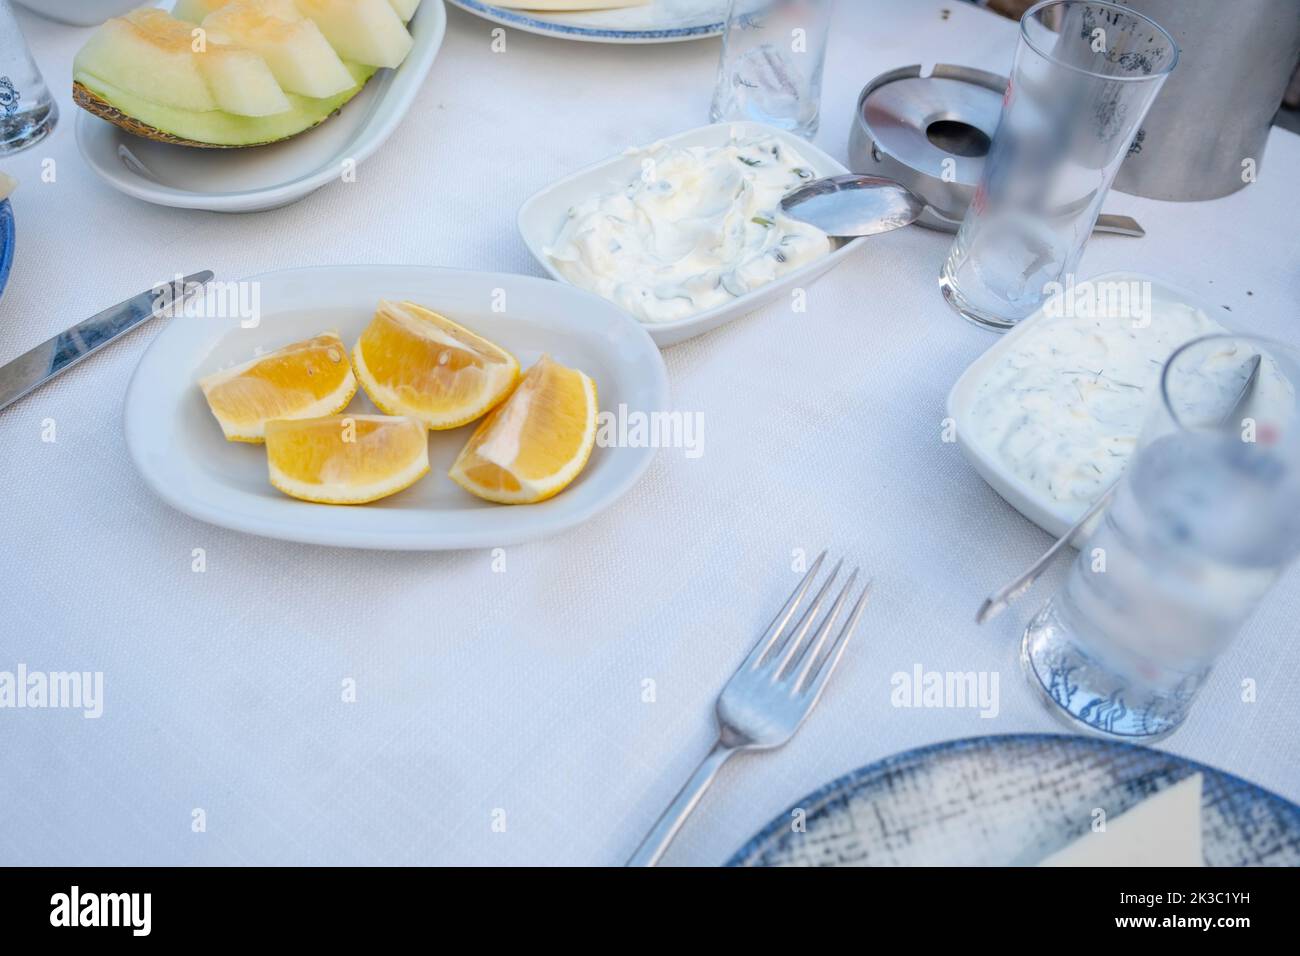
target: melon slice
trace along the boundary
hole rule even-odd
[[[403,22],[410,22],[419,5],[420,0],[390,0],[390,4]]]
[[[163,20],[171,20],[164,12],[156,11],[160,18],[151,29],[136,18],[146,11],[138,10],[128,17],[110,18],[93,34],[74,59],[74,72],[113,78],[119,88],[154,100],[163,105],[191,111],[210,111],[218,108],[193,52],[190,28],[178,23],[179,32],[164,24]]]
[[[74,71],[110,78],[123,90],[170,107],[194,111],[221,110],[243,116],[267,116],[288,111],[291,105],[264,60],[252,51],[218,42],[157,8],[140,8],[120,18],[110,19],[93,35],[74,60]]]
[[[155,8],[144,8],[106,22],[89,40],[74,60],[74,99],[81,107],[137,135],[168,143],[206,147],[239,147],[271,143],[296,135],[325,120],[353,97],[378,68],[399,66],[414,43],[402,20],[418,7],[418,0],[178,0],[174,16]]]
[[[313,20],[339,56],[346,60],[377,67],[397,67],[412,47],[413,41],[402,20],[388,0],[295,0],[298,10],[305,16]]]
[[[251,50],[212,42],[210,37],[203,52],[194,54],[220,110],[237,115],[255,117],[269,116],[289,111],[291,105],[265,60]]]
[[[353,77],[313,21],[302,18],[290,4],[291,19],[277,15],[275,0],[235,0],[206,17],[201,24],[210,38],[244,47],[262,58],[281,87],[286,91],[316,98],[333,96],[356,85]]]

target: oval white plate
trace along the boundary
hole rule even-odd
[[[532,33],[582,41],[610,43],[651,43],[674,42],[720,35],[726,23],[728,0],[655,0],[649,5],[610,10],[563,13],[547,13],[503,8],[484,0],[449,0],[455,5],[482,18]]]
[[[985,377],[1043,313],[1040,309],[1022,321],[975,360],[957,380],[946,399],[946,415],[956,423],[956,441],[963,455],[985,481],[1008,503],[1030,521],[1054,537],[1060,537],[1073,526],[1084,509],[1070,510],[1042,491],[1025,483],[1009,469],[989,450],[966,438],[966,426],[978,386]],[[1226,327],[1226,312],[1209,304],[1196,295],[1141,273],[1118,271],[1090,277],[1087,282],[1142,282],[1150,284],[1153,297],[1186,304],[1202,311],[1213,320]],[[1098,519],[1094,518],[1084,530],[1090,530]]]
[[[123,193],[158,205],[223,212],[249,212],[276,208],[296,201],[327,184],[340,179],[345,158],[359,163],[373,153],[390,136],[411,105],[438,52],[446,31],[446,11],[442,0],[423,0],[409,25],[414,43],[404,62],[394,70],[380,70],[340,112],[313,129],[276,144],[235,149],[208,149],[162,144],[133,135],[79,108],[76,123],[76,139],[81,153],[91,168],[105,181]]]
[[[555,240],[571,208],[594,194],[620,190],[640,173],[642,157],[625,153],[597,163],[543,189],[525,202],[518,213],[518,228],[532,255],[555,280],[568,284],[568,279],[558,271],[543,250]],[[785,295],[792,289],[809,284],[858,249],[868,239],[860,238],[840,243],[831,253],[727,303],[683,319],[661,323],[642,323],[659,347],[672,345],[712,330]],[[732,129],[748,134],[771,135],[803,156],[818,178],[847,174],[849,170],[829,155],[795,134],[752,122],[732,122],[701,127],[661,140],[666,144],[690,146],[722,146],[729,143]]]
[[[226,442],[196,383],[198,377],[324,330],[336,329],[350,348],[369,321],[380,298],[411,299],[440,312],[509,349],[527,369],[545,352],[561,363],[582,369],[596,381],[601,410],[665,411],[669,393],[662,358],[647,334],[621,311],[593,295],[538,278],[404,266],[346,266],[288,270],[249,278],[242,287],[248,302],[255,288],[260,298],[260,324],[243,329],[238,318],[173,318],[151,344],[130,381],[124,407],[125,436],[130,455],[148,485],[167,503],[201,520],[255,534],[301,542],[364,548],[430,550],[500,546],[554,534],[585,522],[631,489],[654,457],[652,448],[596,447],[585,470],[567,490],[542,504],[498,506],[471,496],[447,478],[448,469],[475,426],[430,434],[430,473],[409,489],[370,505],[349,507],[312,504],[291,499],[269,485],[264,446]],[[348,408],[358,413],[375,412],[362,391]]]

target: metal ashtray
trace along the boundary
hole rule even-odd
[[[899,68],[878,76],[865,86],[857,103],[849,144],[849,164],[853,172],[891,179],[905,186],[928,204],[917,224],[951,232],[957,230],[980,179],[983,164],[999,121],[1007,78],[970,67],[940,64],[924,77],[920,64]]]

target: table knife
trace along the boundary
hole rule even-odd
[[[154,316],[162,313],[160,303],[173,312],[214,277],[213,271],[205,270],[167,284],[156,286],[97,314],[58,334],[15,359],[0,367],[0,411],[92,353]],[[163,290],[168,287],[173,291],[165,295]]]

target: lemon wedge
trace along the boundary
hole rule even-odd
[[[475,431],[449,471],[450,477],[464,489],[485,500],[509,504],[536,503],[554,496],[574,481],[587,463],[595,442],[597,423],[597,399],[595,383],[582,372],[559,365],[545,356],[526,373],[509,397],[489,414]]]
[[[259,443],[264,440],[266,422],[275,419],[312,418],[334,414],[345,408],[357,390],[357,383],[342,340],[331,331],[285,347],[201,379],[198,383],[227,440]]]
[[[437,430],[459,427],[484,415],[507,395],[518,380],[519,364],[511,354],[448,319],[414,303],[381,301],[373,319],[363,332],[352,353],[359,380],[374,404],[389,414],[410,416]]]
[[[343,415],[304,420],[278,420],[267,423],[266,440],[269,477],[271,484],[284,493],[306,501],[333,504],[360,504],[390,496],[410,486],[429,471],[427,432],[422,423],[410,418],[372,415]]]

